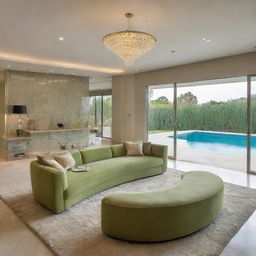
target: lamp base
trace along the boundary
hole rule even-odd
[[[21,137],[23,134],[23,130],[21,129],[17,129],[16,132],[17,137]]]

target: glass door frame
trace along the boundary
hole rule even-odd
[[[172,136],[174,136],[173,147],[173,159],[176,160],[177,158],[177,84],[176,82],[174,83],[173,84],[174,91],[173,98],[174,96],[173,101],[173,106],[174,110],[173,123],[174,123],[173,127],[174,131],[173,130],[174,135]]]
[[[246,170],[248,174],[252,174],[256,175],[256,170],[251,170],[251,95],[251,86],[252,78],[255,77],[256,79],[256,74],[250,74],[248,75],[243,75],[248,78],[247,79],[247,110],[246,108],[247,114],[247,149],[246,166]],[[173,103],[174,111],[173,120],[174,126],[173,124],[173,129],[174,135],[173,133],[174,138],[173,143],[173,155],[171,156],[167,155],[169,159],[176,160],[177,158],[177,82],[173,82],[175,83],[169,83],[174,86],[173,87],[174,91],[173,98]],[[146,88],[147,109],[147,123],[146,121],[147,127],[146,131],[147,135],[147,139],[148,137],[148,106],[149,108],[148,101],[148,94],[150,85],[149,84]]]
[[[168,155],[168,159],[175,160],[176,160],[177,154],[177,83],[176,82],[174,83],[170,83],[170,85],[174,86],[169,88],[173,88],[173,112],[174,110],[173,119],[173,155]],[[148,120],[149,102],[149,96],[148,98],[150,87],[154,85],[150,85],[146,86],[146,137],[148,141]]]
[[[256,74],[249,74],[251,75],[247,75],[247,173],[250,174],[256,174],[256,170],[252,170],[251,167],[251,122],[251,101],[251,94],[252,88],[251,90],[252,82],[251,84],[253,76],[254,77],[256,78]]]
[[[104,112],[104,108],[103,97],[106,96],[110,96],[112,97],[112,94],[101,94],[97,95],[90,96],[90,98],[93,97],[95,98],[94,107],[95,111],[94,109],[94,122],[97,127],[97,120],[98,122],[97,113],[97,97],[100,97],[100,135],[99,137],[107,139],[112,139],[112,134],[111,137],[104,137],[103,134],[103,128],[104,124],[103,126],[104,116],[103,118]],[[111,97],[111,100],[112,102],[112,98]],[[112,104],[111,107],[112,109]]]
[[[102,94],[101,97],[101,112],[102,110],[101,117],[101,137],[107,139],[112,139],[112,109],[113,111],[112,106],[112,94]],[[103,136],[104,120],[104,96],[111,96],[111,136],[109,137]]]

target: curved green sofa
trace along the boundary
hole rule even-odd
[[[73,205],[94,194],[106,189],[123,183],[142,178],[160,174],[167,170],[167,162],[168,158],[167,151],[167,146],[151,144],[151,154],[143,156],[126,156],[126,150],[122,144],[102,147],[71,152],[77,166],[81,165],[90,166],[89,172],[73,172],[69,171],[65,173],[54,168],[39,164],[38,161],[31,161],[30,170],[32,189],[35,199],[40,203],[55,213],[59,213],[69,208]]]
[[[124,240],[142,242],[155,242],[175,239],[195,232],[209,224],[218,217],[221,211],[223,202],[224,185],[221,179],[217,176],[207,172],[193,171],[184,174],[180,183],[173,187],[158,191],[133,193],[115,193],[106,197],[102,201],[102,231],[109,236]]]

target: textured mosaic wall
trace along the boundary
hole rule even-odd
[[[84,129],[87,125],[89,106],[89,79],[85,77],[28,72],[14,71],[5,71],[0,74],[0,120],[1,136],[7,139],[0,139],[0,152],[4,153],[9,156],[17,153],[60,149],[60,145],[68,145],[69,149],[72,145],[80,147],[88,145],[89,137],[88,129]],[[57,123],[63,122],[67,131],[57,132],[50,132],[34,134],[28,139],[22,140],[15,140],[18,119],[18,115],[12,114],[12,105],[26,105],[28,111],[27,115],[22,115],[23,125],[23,130],[59,130]],[[81,129],[72,131],[67,129]]]
[[[28,114],[22,117],[26,128],[28,120],[33,120],[34,124],[33,126],[38,130],[57,129],[57,122],[62,122],[65,124],[65,128],[82,128],[86,126],[88,110],[89,94],[89,83],[88,78],[84,77],[38,73],[30,72],[8,71],[6,88],[7,92],[7,103],[9,110],[9,114],[7,118],[7,136],[14,136],[17,125],[17,116],[11,114],[11,105],[26,105],[28,110]]]

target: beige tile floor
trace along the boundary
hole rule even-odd
[[[40,239],[31,232],[31,230],[26,227],[20,219],[18,219],[16,215],[0,200],[0,256],[28,256],[32,255],[37,256],[49,256],[53,255],[47,247],[43,243]]]
[[[33,255],[37,256],[52,255],[51,251],[43,243],[27,226],[23,224],[21,220],[0,200],[0,256],[28,256]],[[237,234],[233,238],[220,256],[249,256],[256,255],[256,213],[254,213]],[[175,161],[169,160],[168,164],[169,168],[175,168],[182,171],[199,170],[206,170],[219,175],[224,181],[249,187],[256,188],[256,176],[250,175],[246,175],[245,173],[224,169],[202,165],[179,161]],[[0,162],[0,194],[5,191],[6,188],[14,187],[18,184],[25,181],[29,183],[29,164],[32,159],[26,159],[24,160],[20,160],[8,162]],[[27,172],[23,173],[24,168]]]

